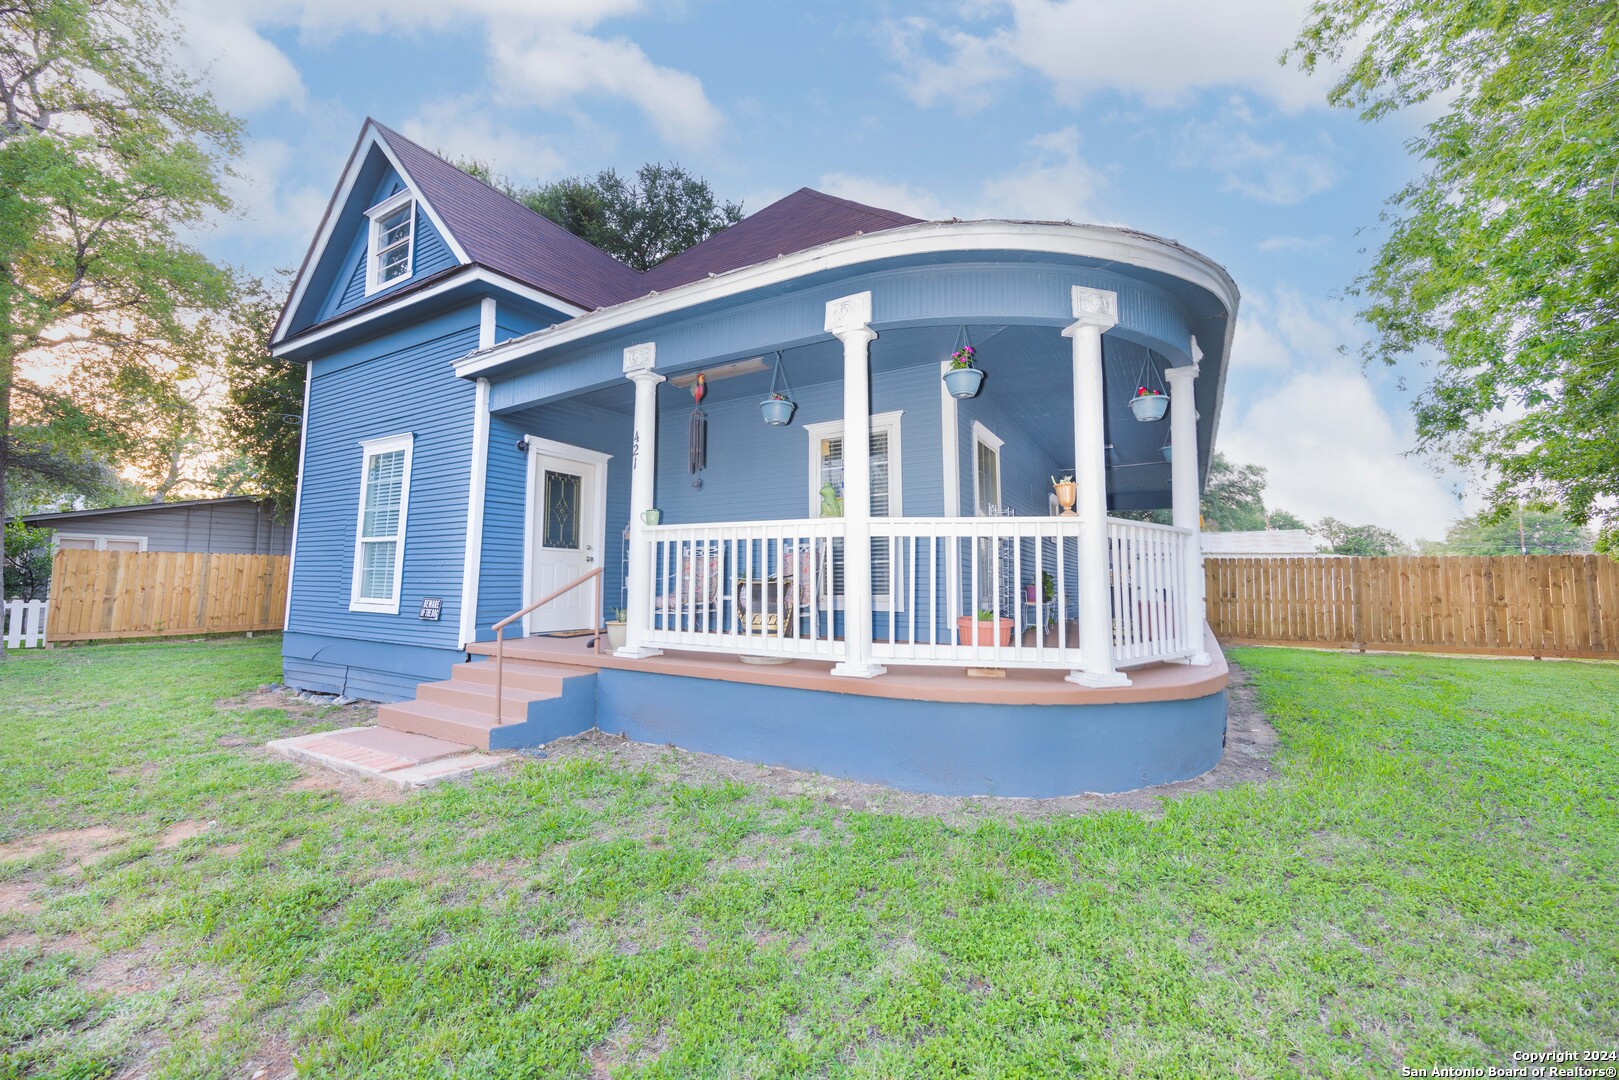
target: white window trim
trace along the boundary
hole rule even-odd
[[[95,545],[94,550],[105,552],[107,541],[124,542],[138,542],[139,546],[138,550],[144,552],[148,550],[148,537],[144,536],[105,534],[93,534],[56,531],[53,537],[53,549],[59,547],[60,540],[65,539],[94,541]]]
[[[889,509],[887,514],[872,517],[903,517],[902,447],[901,440],[903,409],[870,415],[870,433],[885,432],[889,441]],[[808,437],[808,475],[807,504],[809,517],[818,518],[820,507],[820,467],[819,446],[823,439],[843,436],[845,429],[844,419],[839,419],[802,425]],[[888,610],[888,597],[886,591],[879,594],[874,591],[873,610]],[[834,608],[840,609],[845,605],[840,593],[834,600]],[[895,597],[899,602],[899,610],[903,610],[903,597]],[[849,481],[846,472],[845,485]]]
[[[414,253],[417,239],[418,218],[416,200],[413,192],[407,188],[370,208],[365,212],[367,219],[367,244],[366,295],[370,296],[381,290],[409,279],[413,272]],[[404,242],[406,246],[405,271],[403,275],[386,282],[380,280],[380,257],[382,253],[378,247],[380,232],[379,220],[408,204],[412,207],[410,217],[411,225],[409,237]]]
[[[1004,505],[1004,488],[1002,484],[1002,448],[1005,442],[979,421],[975,420],[972,425],[972,445],[973,504],[974,516],[982,516],[982,504],[978,463],[978,446],[983,445],[989,447],[995,454],[995,474],[998,505]]]
[[[350,611],[389,614],[398,614],[400,606],[411,476],[413,463],[413,432],[397,435],[360,441],[362,452],[352,577]],[[369,460],[372,456],[402,450],[405,454],[402,477],[396,553],[391,601],[373,598],[362,598],[360,594],[363,568],[363,535],[366,488]]]

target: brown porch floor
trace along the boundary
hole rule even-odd
[[[1211,633],[1204,646],[1214,661],[1207,667],[1161,663],[1128,670],[1131,686],[1114,688],[1089,688],[1065,681],[1066,671],[1009,668],[1004,677],[969,677],[958,667],[888,665],[887,674],[869,680],[830,675],[830,661],[802,659],[774,666],[747,665],[734,655],[671,650],[645,659],[623,659],[610,655],[604,638],[602,654],[593,652],[590,637],[561,638],[535,637],[509,639],[505,646],[506,658],[589,667],[615,669],[897,699],[963,703],[1072,705],[1177,700],[1204,697],[1224,689],[1228,680],[1228,665]],[[493,657],[494,642],[479,642],[468,647],[471,654]]]

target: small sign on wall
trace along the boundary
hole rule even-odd
[[[429,621],[439,621],[441,616],[443,598],[423,598],[421,605],[419,619]]]

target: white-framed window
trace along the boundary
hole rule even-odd
[[[870,456],[871,517],[903,516],[903,499],[901,439],[901,410],[871,416]],[[844,493],[843,420],[803,425],[809,439],[808,512],[810,517],[821,517],[824,486],[830,483],[840,500]],[[887,610],[890,576],[890,553],[887,539],[873,538],[872,543],[872,579],[874,607]],[[835,598],[841,602],[843,587],[840,573],[834,583]],[[903,597],[896,593],[896,604],[903,609]]]
[[[137,552],[146,552],[148,538],[144,536],[126,536],[57,532],[55,536],[55,544],[58,549],[75,550],[95,550]]]
[[[408,188],[365,211],[369,222],[367,291],[368,295],[410,276],[412,269],[416,216],[416,202]]]
[[[350,610],[397,614],[399,607],[413,440],[411,433],[362,441],[362,465],[356,542]]]
[[[1001,449],[1005,442],[977,420],[972,424],[974,481],[974,504],[976,517],[997,515],[1002,504],[1001,469]]]

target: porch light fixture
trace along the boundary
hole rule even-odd
[[[516,448],[519,453],[526,454],[529,449],[529,445],[526,439],[519,439],[516,444]]]

